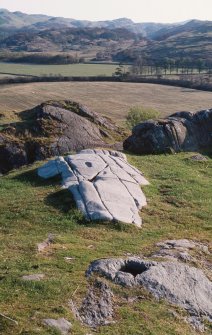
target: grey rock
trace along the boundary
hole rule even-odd
[[[53,177],[59,173],[62,178],[62,186],[70,191],[73,196],[77,206],[88,220],[120,221],[134,224],[139,227],[141,226],[141,219],[139,215],[139,210],[147,204],[145,196],[141,189],[139,184],[147,185],[148,181],[144,177],[142,173],[128,163],[125,155],[115,151],[86,149],[81,151],[75,155],[69,155],[64,158],[60,157],[54,160],[49,161],[38,169],[38,175],[45,179]]]
[[[132,135],[123,142],[124,149],[139,154],[151,154],[176,152],[185,151],[192,151],[207,150],[211,151],[212,145],[212,109],[207,110],[203,110],[196,113],[184,112],[176,113],[165,119],[153,120],[146,121],[135,126],[132,131]]]
[[[204,332],[205,329],[204,324],[202,319],[197,316],[191,316],[189,317],[188,317],[184,320],[187,321],[196,331],[200,332]]]
[[[91,111],[86,107],[76,102],[70,101],[49,101],[37,106],[31,110],[25,111],[19,114],[22,120],[16,124],[10,124],[1,131],[0,136],[0,173],[6,173],[12,169],[17,168],[23,165],[30,164],[38,160],[42,160],[52,156],[56,156],[91,147],[98,147],[113,146],[108,144],[108,140],[112,143],[117,141],[114,138],[121,140],[123,136],[123,131],[107,118],[99,116],[98,114]]]
[[[208,159],[204,156],[201,154],[197,154],[192,156],[191,155],[190,160],[195,161],[207,161]]]
[[[22,276],[22,279],[26,281],[39,281],[43,279],[44,279],[45,275],[43,274],[33,274],[29,275],[26,275]]]
[[[195,250],[196,253],[199,253],[210,254],[210,253],[207,246],[201,243],[196,241],[192,241],[185,239],[180,239],[178,240],[167,240],[156,244],[156,247],[157,246],[161,248],[150,256],[153,257],[157,257],[168,258],[174,260],[178,260],[186,262],[197,261],[194,256],[190,254],[190,250]]]
[[[42,252],[43,251],[53,243],[54,239],[54,235],[50,234],[49,234],[47,239],[42,242],[37,244],[37,248],[38,252]]]
[[[138,258],[128,258],[126,259],[119,258],[115,259],[103,259],[92,262],[85,274],[89,277],[96,273],[124,286],[141,286],[153,294],[154,297],[158,299],[165,299],[172,304],[177,305],[187,310],[191,316],[212,318],[212,283],[204,274],[201,270],[178,262],[156,262],[145,260]]]
[[[69,332],[72,326],[72,324],[64,318],[61,318],[57,319],[44,319],[43,321],[44,325],[57,329],[62,335],[66,335],[70,333]]]
[[[179,248],[194,249],[196,245],[195,242],[187,240],[188,239],[181,239],[177,240],[168,240],[155,244],[158,246],[160,246],[166,248]]]
[[[113,318],[113,294],[111,290],[107,284],[99,280],[96,280],[93,285],[89,289],[87,295],[84,299],[80,308],[76,314],[76,309],[74,312],[75,316],[77,314],[78,319],[85,324],[91,327],[96,327],[101,325],[105,325],[111,323]]]

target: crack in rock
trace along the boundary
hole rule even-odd
[[[95,220],[118,221],[134,224],[140,228],[142,222],[139,214],[139,210],[146,205],[146,198],[139,185],[148,185],[148,181],[144,177],[142,173],[128,163],[125,155],[120,152],[107,150],[95,149],[97,150],[87,149],[81,151],[77,154],[73,155],[69,155],[64,158],[60,157],[54,160],[49,161],[38,169],[38,175],[43,178],[47,179],[59,174],[61,175],[63,188],[67,188],[72,194],[78,208],[84,215],[86,219]]]

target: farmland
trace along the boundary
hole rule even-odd
[[[176,87],[157,85],[152,84],[130,83],[88,82],[61,82],[59,83],[42,83],[18,84],[1,86],[0,91],[0,113],[4,115],[1,119],[1,123],[18,120],[18,112],[32,107],[44,101],[58,99],[56,100],[68,99],[77,101],[86,105],[93,110],[97,112],[110,117],[117,121],[123,121],[130,107],[134,105],[141,105],[158,109],[162,117],[178,111],[195,111],[212,107],[212,92],[200,91]]]
[[[111,64],[80,64],[58,65],[46,65],[24,64],[19,64],[0,62],[0,73],[2,74],[7,73],[17,75],[30,75],[37,76],[48,75],[77,76],[95,76],[100,75],[111,76],[116,69],[117,65]]]

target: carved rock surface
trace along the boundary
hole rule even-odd
[[[196,113],[184,112],[179,112],[172,115],[165,119],[153,120],[149,120],[141,123],[135,126],[132,131],[132,135],[124,141],[124,149],[139,154],[156,154],[160,153],[171,152],[207,150],[212,151],[212,109],[208,110],[203,110]]]
[[[141,172],[129,164],[124,154],[115,151],[101,150],[93,150],[89,149],[80,151],[77,155],[69,155],[65,157],[60,157],[54,160],[49,161],[38,169],[38,175],[43,178],[48,178],[61,174],[63,187],[68,189],[72,194],[75,200],[77,206],[88,220],[93,220],[120,221],[141,226],[141,219],[139,215],[139,210],[146,205],[146,198],[139,185],[147,185],[148,181],[144,177]]]
[[[115,258],[113,259],[103,259],[97,260],[91,263],[86,273],[87,276],[89,277],[96,273],[124,286],[141,286],[145,288],[150,292],[158,299],[165,299],[171,303],[179,306],[187,310],[191,316],[199,317],[206,317],[210,320],[212,320],[212,283],[204,274],[201,270],[175,261],[173,262],[158,262],[150,261],[139,258],[130,258],[126,259],[120,258]]]

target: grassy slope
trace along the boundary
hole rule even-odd
[[[119,122],[125,118],[130,108],[134,105],[141,105],[159,110],[162,116],[166,116],[178,111],[195,111],[212,107],[212,93],[203,91],[192,90],[183,88],[151,84],[128,83],[86,82],[63,82],[59,83],[39,83],[27,84],[9,85],[1,86],[0,91],[0,113],[4,113],[5,119],[1,118],[0,122],[9,122],[18,120],[16,113],[25,110],[29,109],[42,102],[49,100],[55,100],[70,99],[84,104],[93,110],[99,113],[110,117]]]
[[[57,334],[52,330],[48,330],[42,326],[42,319],[46,317],[65,317],[73,322],[73,334],[79,335],[91,332],[75,320],[68,306],[68,300],[72,299],[78,303],[86,292],[87,284],[84,273],[90,261],[101,257],[122,256],[127,253],[148,255],[155,247],[155,243],[168,238],[189,238],[208,243],[211,238],[211,208],[212,190],[211,186],[212,168],[212,160],[205,162],[194,162],[187,159],[192,153],[168,156],[128,156],[130,162],[142,170],[152,184],[144,189],[148,199],[148,206],[142,211],[143,229],[138,229],[132,226],[121,224],[96,224],[86,223],[75,208],[68,191],[59,189],[59,180],[42,181],[36,175],[36,168],[39,164],[13,172],[6,176],[0,178],[0,272],[0,312],[18,321],[18,326],[12,322],[0,317],[0,333],[6,335],[20,334],[24,335],[45,334]],[[164,302],[157,302],[143,291],[145,299],[133,304],[126,303],[123,298],[127,295],[133,295],[135,290],[125,290],[115,286],[116,296],[116,318],[118,322],[113,325],[98,328],[97,334],[107,335],[187,335],[196,334],[189,326],[173,316],[168,305]],[[49,233],[55,234],[55,243],[45,252],[39,255],[36,251],[36,244],[43,241]],[[45,273],[46,279],[41,282],[23,282],[19,277],[32,273]],[[63,259],[67,256],[77,258],[69,264]],[[181,316],[186,314],[180,311]]]

